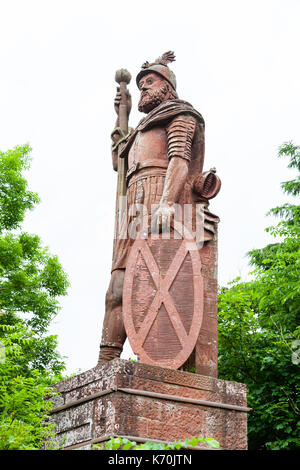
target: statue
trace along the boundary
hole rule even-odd
[[[92,369],[60,382],[56,387],[59,396],[51,417],[56,425],[57,440],[63,449],[89,449],[93,444],[107,441],[108,436],[130,438],[137,442],[179,440],[197,435],[210,436],[218,440],[222,449],[247,449],[247,416],[246,385],[217,379],[217,230],[218,218],[208,210],[209,200],[217,195],[221,184],[215,169],[203,172],[204,150],[204,119],[191,105],[177,97],[175,76],[167,65],[175,59],[173,52],[168,52],[152,63],[145,62],[136,79],[140,91],[139,110],[147,114],[133,130],[127,125],[132,102],[127,87],[131,77],[123,68],[116,73],[116,80],[119,84],[115,107],[118,117],[112,136],[112,153],[113,167],[118,173],[115,234],[111,278],[106,297],[106,308],[100,348],[99,363]],[[134,362],[119,360],[126,336],[140,361]]]
[[[128,119],[131,108],[131,98],[126,86],[130,80],[130,75],[124,68],[116,73],[116,80],[120,85],[115,100],[115,107],[118,117],[113,134],[112,157],[113,167],[118,173],[116,232],[110,284],[106,296],[106,308],[100,348],[99,364],[120,357],[127,334],[136,354],[146,362],[176,369],[187,361],[196,343],[202,323],[203,311],[203,283],[199,253],[203,245],[214,238],[219,218],[208,210],[208,200],[217,195],[221,184],[214,168],[203,174],[205,131],[204,117],[187,102],[179,99],[176,90],[176,77],[167,65],[175,60],[174,52],[169,51],[152,63],[144,63],[135,80],[140,91],[138,110],[146,114],[135,129],[128,128]],[[198,232],[197,248],[176,236],[176,214],[179,209],[179,220],[181,225],[185,207],[191,207],[190,218],[192,222],[187,231]],[[201,227],[196,227],[197,212],[196,207],[201,207]],[[172,231],[173,237],[164,236]],[[137,221],[140,231],[137,237]]]

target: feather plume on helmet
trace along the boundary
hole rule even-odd
[[[142,77],[149,73],[153,72],[158,74],[168,81],[174,90],[176,91],[176,78],[174,73],[168,68],[168,63],[175,61],[175,55],[173,51],[166,52],[152,63],[150,63],[147,61],[142,65],[141,70],[138,74],[136,79],[137,86]]]

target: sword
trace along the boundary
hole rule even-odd
[[[113,250],[113,255],[114,255],[116,243],[124,216],[126,215],[126,182],[127,162],[127,158],[120,158],[118,154],[118,172],[117,189],[116,200],[115,223],[114,245]],[[119,125],[121,132],[125,137],[128,133],[128,124],[127,101],[127,84],[129,84],[131,79],[131,74],[125,69],[121,69],[116,71],[115,79],[119,86],[119,90],[121,94],[121,99],[119,107]]]

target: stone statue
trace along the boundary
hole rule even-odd
[[[115,234],[111,279],[106,298],[106,309],[101,340],[99,362],[94,368],[58,383],[55,388],[58,393],[55,407],[51,412],[51,420],[56,426],[57,441],[63,449],[90,449],[94,444],[107,442],[108,436],[128,438],[137,442],[180,440],[197,436],[210,436],[218,441],[222,450],[247,450],[247,412],[246,385],[217,378],[217,234],[218,218],[208,210],[209,200],[217,195],[221,184],[215,169],[203,172],[204,148],[204,119],[189,103],[178,99],[175,76],[167,65],[174,60],[174,53],[167,52],[153,63],[145,62],[136,79],[140,91],[139,110],[147,114],[133,130],[127,125],[132,100],[127,89],[131,76],[124,68],[116,72],[116,80],[119,85],[114,104],[118,117],[112,136],[112,164],[118,175]],[[119,359],[126,336],[139,360],[134,362]],[[203,450],[202,442],[195,450]]]
[[[118,194],[126,197],[126,208],[122,207],[124,218],[119,223],[118,232],[124,234],[117,237],[114,248],[111,279],[106,296],[106,309],[101,340],[99,364],[120,357],[127,335],[133,338],[147,316],[149,325],[140,346],[147,350],[147,362],[178,369],[189,357],[196,344],[202,320],[203,304],[200,252],[203,246],[215,238],[218,218],[208,210],[208,200],[216,195],[220,188],[220,181],[213,169],[203,174],[205,131],[204,117],[187,102],[179,99],[176,90],[176,77],[167,65],[175,60],[174,52],[169,51],[152,63],[145,62],[135,80],[140,91],[139,111],[146,114],[135,129],[120,126],[121,113],[127,119],[131,109],[131,97],[125,85],[131,80],[124,71],[116,79],[121,84],[115,99],[115,109],[118,115],[116,127],[113,133],[112,158],[114,170],[119,171],[122,176],[118,183]],[[174,220],[177,207],[191,206],[193,211],[198,204],[202,209],[202,226],[201,245],[195,255],[187,248],[174,272],[171,261],[175,260],[177,251],[182,250],[181,241],[164,238],[163,234],[169,230],[174,231]],[[132,207],[142,207],[139,213],[139,221],[142,226],[146,220],[146,232],[156,233],[156,242],[147,241],[144,251],[145,236],[138,240],[130,234],[137,211],[132,211]],[[164,263],[171,265],[168,276],[171,296],[154,300],[155,292],[159,291],[168,270]],[[125,303],[139,317],[127,321],[128,327],[125,331],[123,313]],[[201,311],[200,319],[193,323],[191,307],[188,303],[190,297],[192,303],[198,301],[196,311]],[[148,267],[157,265],[157,275],[161,281],[155,281],[155,269]],[[161,316],[160,323],[154,326],[159,310]],[[163,351],[166,347],[171,350],[170,357]],[[169,334],[174,325],[174,341]],[[135,306],[131,306],[133,297],[137,297]],[[180,359],[171,362],[178,352]],[[186,340],[189,344],[188,348],[183,344]],[[158,356],[167,358],[161,362]],[[191,228],[195,229],[194,218]],[[156,284],[152,285],[151,275]],[[155,353],[155,343],[158,349]]]
[[[56,384],[55,408],[51,410],[51,420],[56,426],[57,441],[63,449],[90,449],[94,444],[107,442],[108,436],[128,438],[137,442],[180,440],[201,435],[216,439],[224,450],[247,450],[247,412],[246,385],[217,379],[217,234],[218,218],[208,210],[209,200],[217,195],[221,184],[215,169],[203,172],[204,148],[204,119],[189,103],[178,99],[175,77],[167,65],[174,60],[173,52],[167,52],[153,63],[145,62],[136,79],[140,92],[139,110],[147,114],[134,130],[127,125],[132,102],[127,87],[131,77],[124,68],[116,72],[116,80],[119,85],[114,104],[118,117],[112,136],[112,153],[113,167],[118,173],[115,234],[111,279],[106,298],[106,308],[100,350],[99,363],[93,368]],[[139,360],[135,362],[119,360],[126,336]],[[195,450],[205,449],[202,443]]]

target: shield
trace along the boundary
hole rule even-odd
[[[123,294],[123,317],[125,329],[130,343],[133,350],[141,362],[174,369],[181,367],[193,351],[200,331],[203,314],[203,281],[201,273],[201,263],[198,249],[195,243],[185,239],[171,239],[165,240],[161,239],[136,239],[131,249],[127,263],[124,281]]]

